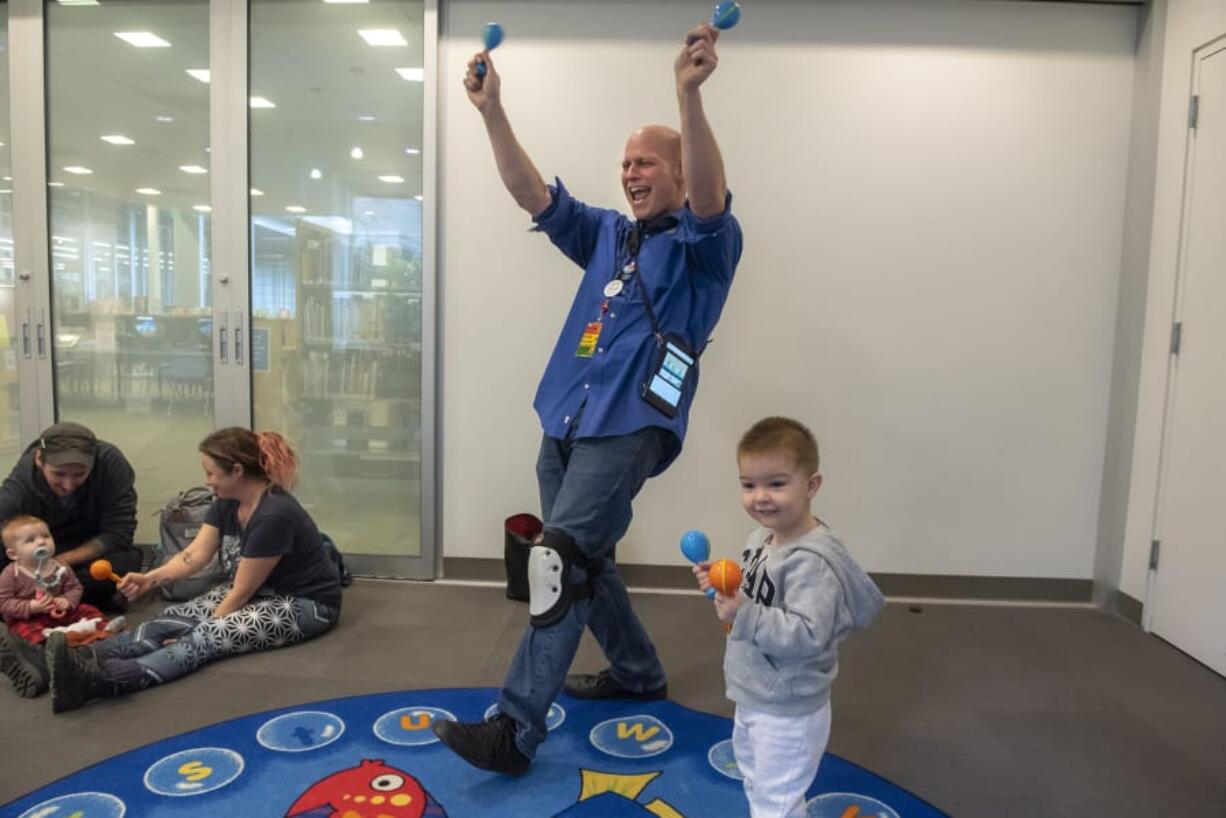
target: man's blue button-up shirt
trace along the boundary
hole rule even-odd
[[[606,300],[603,288],[621,275],[631,255],[627,240],[636,224],[617,211],[592,207],[575,200],[559,180],[550,188],[552,204],[535,218],[536,228],[585,271],[533,402],[546,435],[563,439],[577,415],[575,438],[616,436],[654,425],[670,430],[679,444],[656,472],[663,471],[679,451],[686,432],[689,411],[697,386],[697,370],[672,419],[641,398],[658,346],[641,292],[645,285],[662,333],[678,335],[697,352],[706,345],[723,309],[742,250],[742,231],[731,211],[731,194],[727,195],[723,214],[700,220],[686,205],[670,214],[675,224],[659,232],[645,231],[637,258],[638,273],[625,282],[621,292]],[[580,357],[576,354],[586,327],[597,320],[603,325],[592,357]]]

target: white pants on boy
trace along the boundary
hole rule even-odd
[[[749,802],[751,818],[805,818],[805,794],[815,776],[828,742],[831,726],[831,707],[829,701],[820,710],[800,716],[783,716],[766,713],[738,704],[735,713],[732,744],[737,764],[744,778],[744,789]]]

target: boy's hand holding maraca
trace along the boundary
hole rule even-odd
[[[718,618],[727,626],[731,626],[741,605],[747,601],[747,597],[738,590],[731,595],[717,594],[714,600],[714,604]]]
[[[742,576],[739,564],[729,559],[721,559],[705,567],[707,583],[717,591],[714,602],[718,618],[729,628],[735,618],[737,610],[748,599],[740,590]]]

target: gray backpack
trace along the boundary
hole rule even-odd
[[[204,487],[195,487],[180,493],[170,500],[158,514],[160,519],[160,542],[154,545],[153,566],[158,567],[168,562],[189,546],[199,532],[207,511],[215,499],[211,491]],[[166,599],[172,601],[184,601],[201,595],[228,577],[216,553],[210,561],[192,576],[162,585],[161,592]]]

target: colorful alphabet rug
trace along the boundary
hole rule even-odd
[[[438,742],[430,726],[439,719],[479,720],[495,711],[494,689],[438,689],[344,698],[247,716],[170,738],[96,764],[0,808],[0,815],[24,818],[179,818],[183,816],[293,818],[476,818],[480,816],[543,818],[733,818],[749,814],[730,741],[732,722],[666,701],[579,701],[563,696],[549,713],[550,736],[528,774],[516,779],[472,769]],[[828,753],[808,794],[808,817],[820,818],[939,818],[943,813],[886,780]]]

